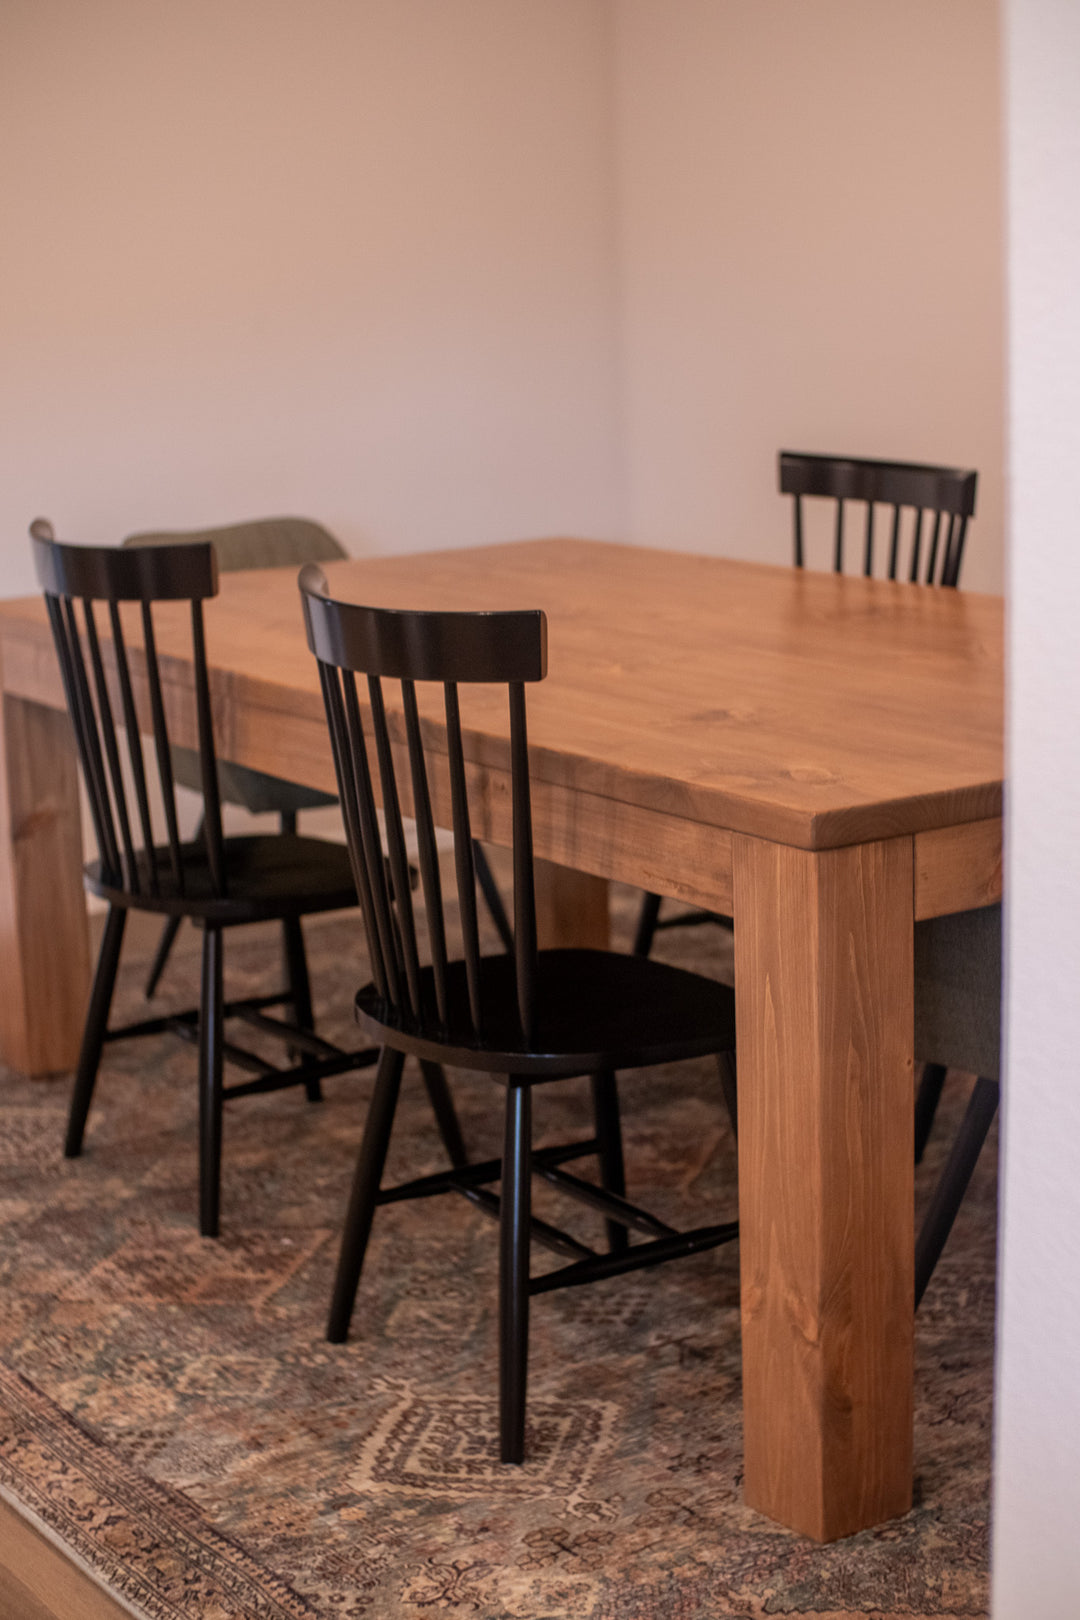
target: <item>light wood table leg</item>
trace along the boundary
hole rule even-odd
[[[609,890],[607,880],[538,858],[535,862],[535,879],[538,943],[541,948],[578,946],[604,949],[608,947],[610,934],[609,913]]]
[[[835,1539],[903,1513],[911,1506],[913,1457],[913,858],[910,838],[813,853],[739,835],[733,840],[739,1107],[739,1154],[746,1501],[770,1517],[819,1540]]]
[[[82,849],[75,744],[67,713],[5,694],[0,705],[0,984],[0,1058],[12,1068],[36,1076],[73,1069],[80,1045],[90,974],[88,924],[82,877]]]

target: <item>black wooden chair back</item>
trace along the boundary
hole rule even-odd
[[[344,819],[368,941],[374,980],[391,1022],[437,1040],[465,1029],[474,1044],[484,1044],[475,865],[459,700],[459,685],[505,683],[509,702],[514,866],[513,901],[517,1008],[525,1047],[530,1045],[536,1017],[537,941],[526,718],[525,683],[542,679],[546,672],[546,617],[542,611],[472,612],[415,612],[373,608],[330,600],[323,571],[311,564],[299,575],[308,642],[318,661]],[[445,911],[416,689],[418,681],[442,684],[457,889],[468,1005],[452,1005]],[[419,870],[429,935],[434,1005],[423,1004],[420,961],[397,774],[382,682],[400,682],[407,761],[407,795],[416,824]],[[365,677],[370,737],[361,711],[357,675]],[[386,840],[385,856],[376,813],[377,798],[382,803]]]
[[[794,566],[804,567],[804,496],[833,498],[836,502],[833,567],[836,572],[844,572],[845,502],[854,501],[866,504],[862,571],[867,577],[875,574],[875,505],[892,506],[892,519],[887,543],[886,576],[891,580],[905,577],[911,582],[954,587],[958,585],[967,526],[975,507],[977,472],[927,465],[779,452],[779,491],[794,497]],[[909,527],[907,570],[901,572],[902,531]],[[909,524],[901,524],[904,508],[913,510]]]
[[[139,548],[82,547],[56,543],[49,524],[40,519],[31,528],[37,576],[44,592],[87,791],[103,883],[134,896],[163,894],[183,898],[185,885],[168,723],[152,610],[154,602],[190,602],[195,707],[205,815],[202,834],[213,895],[225,897],[225,863],[208,683],[202,603],[217,593],[217,569],[213,547],[208,542]],[[133,672],[145,678],[153,752],[165,823],[165,844],[157,847]],[[129,647],[120,610],[120,603],[140,603],[142,646]],[[94,604],[104,605],[112,647],[103,647]]]

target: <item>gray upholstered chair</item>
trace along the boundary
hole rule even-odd
[[[213,544],[220,572],[291,566],[344,558],[347,554],[335,537],[315,521],[293,517],[261,519],[199,530],[141,532],[126,537],[124,546],[150,546],[205,540]],[[283,833],[295,832],[298,811],[335,805],[336,796],[223,760],[217,761],[220,801],[240,806],[251,813],[277,813]],[[290,989],[295,998],[297,1022],[303,1028],[313,1028],[309,979],[300,921],[291,918],[283,923],[284,958]],[[170,750],[175,782],[196,792],[201,792],[200,763],[197,751],[175,746]],[[166,922],[146,983],[145,994],[152,997],[166,965],[182,919],[174,916]]]
[[[942,1070],[959,1069],[978,1077],[948,1159],[933,1192],[916,1241],[915,1302],[917,1307],[946,1241],[967,1188],[999,1102],[1002,975],[1001,905],[918,922],[915,928],[915,1057]]]
[[[347,555],[340,543],[323,526],[306,519],[288,517],[263,519],[201,530],[137,533],[124,540],[124,546],[162,545],[194,541],[210,541],[214,546],[219,572],[303,565],[307,561],[337,560]],[[225,761],[218,761],[220,797],[253,813],[273,812],[292,818],[301,810],[336,804],[336,796]],[[172,756],[175,779],[194,791],[201,791],[198,775],[198,755],[193,749],[173,748]]]
[[[162,545],[186,541],[210,541],[216,550],[219,572],[291,566],[341,559],[348,555],[334,536],[313,520],[280,516],[201,530],[141,532],[127,537],[123,545]],[[217,761],[220,799],[254,813],[278,813],[283,832],[295,832],[298,812],[337,804],[336,796],[225,760]],[[298,923],[285,923],[285,964],[291,989],[298,997],[298,1023],[310,1028],[310,992],[303,940]],[[507,951],[513,952],[512,935],[505,907],[481,845],[474,843],[474,860],[481,889],[496,929]],[[166,964],[182,919],[172,917],[165,926],[146,983],[145,995],[152,998]],[[174,779],[184,787],[201,792],[199,755],[195,751],[176,747],[171,750]]]

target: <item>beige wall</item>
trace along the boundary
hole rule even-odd
[[[774,494],[779,447],[961,464],[980,472],[979,509],[964,567],[967,586],[1001,589],[1003,414],[1003,315],[997,10],[986,0],[616,0],[624,442],[629,531],[640,542],[787,561],[791,548],[789,506]]]
[[[4,0],[0,12],[0,593],[30,590],[25,525],[43,510],[72,538],[111,540],[134,528],[204,524],[287,510],[320,517],[355,551],[421,548],[570,529],[603,536],[618,527],[608,22],[603,0],[190,0],[164,6],[140,0]]]
[[[163,7],[140,0],[4,0],[0,10],[0,593],[30,590],[25,523],[43,510],[71,537],[111,540],[134,528],[204,524],[288,509],[322,518],[356,552],[461,544],[558,530],[787,560],[789,512],[773,491],[779,446],[970,463],[982,479],[965,583],[1000,588],[1002,360],[996,8],[990,0],[392,0],[195,0]]]

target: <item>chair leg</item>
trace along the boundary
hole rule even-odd
[[[602,1188],[621,1197],[625,1196],[625,1178],[618,1093],[615,1073],[603,1070],[590,1077]],[[617,1221],[609,1219],[605,1222],[609,1253],[625,1253],[629,1239],[627,1228]]]
[[[501,1182],[499,1307],[500,1327],[500,1454],[502,1463],[519,1463],[523,1461],[528,1348],[530,1236],[531,1117],[531,1089],[525,1084],[515,1084],[512,1077],[507,1084],[505,1132]]]
[[[737,1061],[735,1051],[717,1053],[717,1062],[722,1092],[736,1141],[738,1140]]]
[[[206,1237],[218,1237],[219,1228],[223,1093],[224,994],[223,973],[223,934],[221,929],[208,926],[204,929],[199,1030],[199,1151],[200,1233]]]
[[[182,916],[173,916],[166,919],[144,988],[144,995],[147,1000],[152,999],[169,958],[182,921]]]
[[[915,1164],[921,1163],[933,1124],[947,1073],[947,1067],[928,1062],[923,1067],[915,1103]]]
[[[340,1343],[346,1340],[377,1200],[399,1093],[404,1054],[385,1046],[381,1052],[374,1089],[355,1170],[349,1205],[345,1221],[326,1337],[330,1342]]]
[[[505,950],[511,956],[514,952],[514,938],[502,897],[498,888],[485,851],[480,843],[474,839],[473,844],[474,869],[487,907]]]
[[[998,1107],[1000,1089],[998,1082],[980,1077],[976,1081],[965,1115],[933,1194],[916,1241],[915,1270],[915,1308],[919,1305],[950,1232],[968,1186],[987,1134]]]
[[[300,918],[290,917],[282,920],[283,952],[288,992],[292,1004],[293,1022],[299,1028],[313,1033],[314,1023],[309,974]],[[305,1082],[306,1095],[310,1102],[322,1101],[321,1084],[317,1076]],[[304,1056],[296,1051],[294,1057]]]
[[[76,1157],[81,1153],[84,1131],[94,1088],[106,1031],[127,915],[126,908],[110,907],[105,923],[82,1040],[64,1147],[65,1157]]]
[[[659,916],[661,896],[650,893],[644,893],[643,900],[632,950],[633,955],[646,957],[650,954]]]
[[[468,1164],[468,1156],[451,1092],[441,1065],[425,1060],[419,1060],[426,1089],[434,1112],[438,1129],[452,1166],[460,1167]]]

